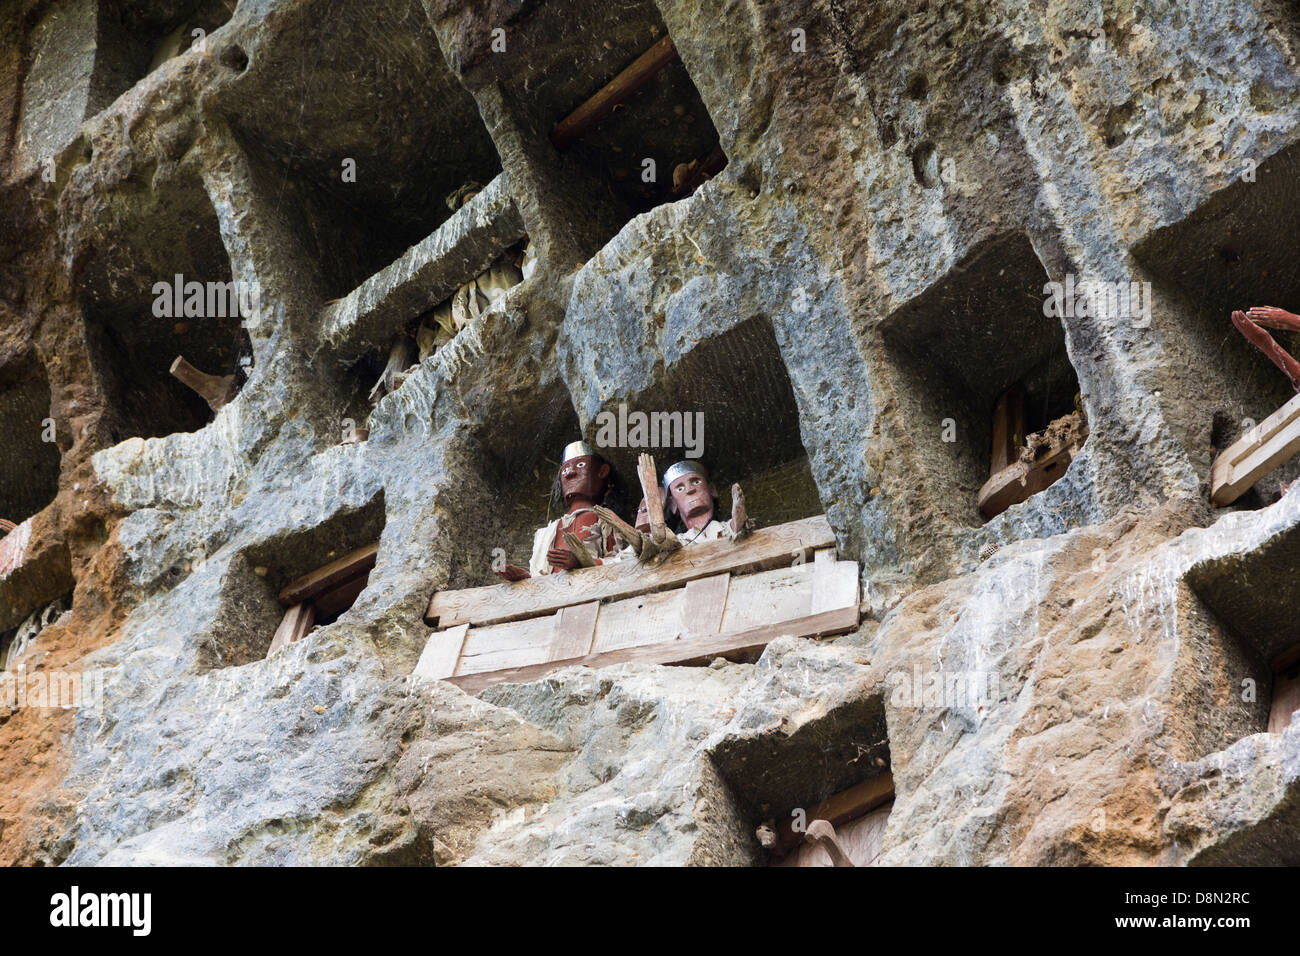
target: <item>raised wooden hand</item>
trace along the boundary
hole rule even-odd
[[[651,455],[642,452],[638,459],[638,475],[647,505],[647,513],[650,520],[651,530],[650,537],[657,544],[663,545],[669,533],[665,520],[663,502],[659,485],[656,465]]]
[[[747,535],[752,529],[752,523],[748,518],[744,495],[740,485],[737,483],[732,485],[732,514],[731,525],[735,538],[739,539]]]
[[[1258,348],[1286,375],[1296,390],[1300,392],[1300,363],[1280,346],[1266,331],[1254,322],[1244,313],[1238,310],[1231,313],[1231,320],[1236,328],[1253,344]]]
[[[643,550],[645,536],[639,531],[610,510],[597,504],[593,508],[599,519],[603,533],[613,533],[631,547],[636,555],[640,556]]]
[[[1300,317],[1280,308],[1268,306],[1269,307],[1253,307],[1247,311],[1247,316],[1254,322],[1259,325],[1271,328],[1292,331],[1300,331]]]

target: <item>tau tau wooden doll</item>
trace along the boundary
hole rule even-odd
[[[752,526],[747,517],[743,492],[738,484],[732,485],[732,515],[729,522],[716,520],[715,514],[718,509],[718,496],[705,467],[697,461],[686,460],[675,463],[666,470],[664,480],[667,513],[678,516],[682,526],[677,533],[683,546],[725,538],[733,540],[744,535]]]
[[[535,533],[533,550],[528,570],[513,564],[495,572],[506,581],[520,581],[530,577],[568,571],[618,560],[617,537],[600,526],[595,507],[602,504],[617,510],[618,482],[611,466],[586,443],[579,441],[566,446],[553,490],[553,503],[565,509],[563,514]]]

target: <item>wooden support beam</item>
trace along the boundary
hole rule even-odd
[[[1211,471],[1211,503],[1217,507],[1223,507],[1234,502],[1261,479],[1300,452],[1300,394],[1297,394],[1280,409],[1250,430],[1216,458]]]
[[[369,571],[365,571],[324,591],[315,599],[318,615],[323,618],[336,616],[351,607],[368,584]]]
[[[835,546],[835,536],[823,515],[758,530],[740,544],[722,540],[695,545],[673,553],[659,567],[649,568],[630,562],[620,562],[574,572],[536,577],[522,581],[434,593],[425,616],[426,623],[445,628],[467,623],[479,626],[534,617],[554,612],[565,606],[596,600],[614,600],[662,590],[721,573],[741,574],[789,565],[797,554],[809,558],[816,549]]]
[[[289,644],[302,639],[311,629],[315,621],[316,609],[312,601],[305,601],[288,608],[274,636],[266,657],[270,657]]]
[[[893,799],[895,790],[892,772],[886,770],[807,809],[806,824],[819,819],[828,821],[832,826],[838,826],[867,813]],[[785,854],[803,842],[804,835],[793,830],[794,817],[786,817],[777,821],[777,842],[774,853]]]
[[[993,416],[991,462],[989,473],[991,477],[1016,462],[1025,440],[1025,388],[1018,382],[1001,395],[996,402]]]
[[[281,590],[278,597],[281,604],[287,607],[320,595],[336,586],[369,572],[375,566],[378,547],[377,542],[353,551],[320,568],[293,581]]]
[[[624,648],[580,657],[494,671],[476,673],[448,678],[450,682],[471,695],[497,683],[534,681],[561,667],[582,666],[597,668],[631,662],[667,665],[706,665],[719,656],[735,660],[755,660],[770,641],[782,636],[813,638],[847,633],[857,628],[859,621],[858,607],[854,606],[773,625],[767,625],[735,633],[682,639],[675,641]]]
[[[555,125],[549,135],[556,150],[564,150],[587,132],[643,87],[678,56],[670,36],[665,36],[646,51],[612,80],[570,114]]]
[[[847,561],[838,561],[835,549],[828,548],[816,551],[812,589],[811,614],[859,604],[860,590],[859,566],[857,562]]]
[[[170,368],[170,374],[186,385],[202,397],[214,413],[230,401],[237,392],[235,375],[219,376],[211,375],[202,372],[192,366],[182,356],[177,356]]]

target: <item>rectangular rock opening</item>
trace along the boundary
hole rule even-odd
[[[124,226],[116,241],[90,251],[82,278],[81,304],[95,368],[109,407],[107,422],[112,441],[201,430],[221,407],[235,397],[251,369],[252,349],[243,316],[257,306],[252,291],[234,281],[214,210],[198,181],[168,183],[151,201],[172,211],[170,215],[153,218],[149,227]]]
[[[761,528],[822,514],[824,510],[803,444],[794,392],[769,319],[757,315],[672,357],[654,385],[642,390],[610,393],[584,437],[629,478],[630,506],[634,511],[641,494],[635,477],[637,459],[642,451],[653,455],[660,475],[675,461],[695,458],[704,464],[719,495],[719,508],[715,516],[724,521],[731,513],[731,484],[741,484],[749,514]]]
[[[1208,646],[1201,649],[1196,640],[1186,642],[1195,656],[1205,658],[1194,668],[1188,683],[1205,684],[1204,672],[1218,672],[1228,692],[1212,705],[1196,707],[1189,718],[1210,729],[1196,756],[1222,749],[1239,738],[1253,733],[1280,732],[1292,722],[1292,714],[1300,705],[1300,618],[1294,610],[1300,606],[1300,581],[1296,580],[1295,568],[1300,566],[1300,530],[1292,527],[1251,550],[1202,561],[1189,569],[1184,580],[1200,600],[1190,613],[1193,624],[1201,624],[1201,629],[1187,629],[1194,637],[1204,632]]]
[[[22,60],[25,65],[17,130],[19,168],[29,172],[75,139],[82,122],[103,110],[146,75],[180,54],[230,19],[236,0],[137,0],[126,4],[95,0],[57,0],[45,8],[30,25],[22,44]]]
[[[256,629],[238,629],[244,643],[223,648],[221,667],[263,658],[303,638],[317,628],[336,622],[354,605],[364,591],[377,559],[378,545],[385,523],[384,497],[382,493],[363,507],[334,514],[328,520],[247,549],[240,557],[236,587],[243,592],[236,603],[242,608],[258,607]]]
[[[221,110],[232,117],[247,152],[264,160],[282,208],[294,209],[301,244],[320,264],[327,298],[342,297],[430,234],[458,208],[465,194],[489,184],[503,168],[474,100],[450,72],[420,0],[399,0],[378,6],[347,4],[331,8],[329,30],[320,30],[317,7],[308,4],[283,12],[277,31],[262,44],[245,72],[217,95]]]
[[[109,101],[174,58],[205,42],[209,35],[230,20],[238,0],[135,0],[127,5],[100,1],[101,34],[105,39],[105,55],[112,58],[107,65],[118,88]]]
[[[1283,406],[1296,392],[1282,372],[1236,330],[1229,319],[1232,311],[1272,305],[1300,314],[1300,274],[1290,256],[1292,223],[1300,209],[1300,193],[1295,184],[1300,171],[1300,146],[1292,146],[1263,161],[1253,173],[1254,182],[1238,181],[1214,194],[1186,217],[1157,231],[1132,249],[1135,258],[1151,275],[1155,291],[1152,328],[1171,355],[1162,396],[1165,414],[1182,435],[1188,456],[1207,478],[1214,457]],[[1250,509],[1272,504],[1281,495],[1281,484],[1300,476],[1300,461],[1293,460],[1266,476],[1235,502],[1236,507]],[[1269,329],[1269,334],[1292,355],[1300,358],[1300,333]]]
[[[70,442],[68,434],[58,435],[50,413],[51,403],[50,388],[44,365],[33,351],[27,351],[0,366],[0,446],[5,450],[0,464],[0,534],[5,533],[39,512],[54,499],[58,490],[61,460],[59,439]]]
[[[805,724],[789,734],[779,731],[723,741],[711,754],[713,766],[728,789],[737,820],[725,823],[752,834],[751,861],[759,865],[800,866],[828,866],[840,852],[853,866],[873,866],[882,851],[884,832],[894,797],[888,736],[882,699],[872,697],[853,702]]]
[[[1043,314],[1048,276],[1025,233],[999,235],[978,246],[932,286],[891,314],[879,326],[893,361],[899,412],[937,508],[958,523],[973,527],[1060,479],[1086,436],[1086,422],[1075,401],[1081,387],[1068,355],[1061,319]],[[1019,416],[1006,413],[1008,403],[1021,409]]]
[[[369,409],[398,388],[414,367],[431,358],[471,324],[503,304],[506,294],[524,280],[526,268],[531,272],[531,264],[526,261],[528,242],[526,238],[508,247],[490,266],[476,276],[470,274],[449,297],[414,317],[395,335],[386,349],[371,349],[351,370],[367,401],[356,410],[358,419],[367,414]]]
[[[592,254],[609,240],[629,219],[658,205],[686,197],[727,164],[716,128],[652,1],[612,4],[593,0],[542,4],[520,28],[520,37],[511,41],[527,53],[517,56],[517,67],[503,85],[506,105],[526,137],[534,137],[555,184],[554,196],[564,208],[552,211],[580,225],[585,254]]]
[[[446,588],[464,588],[499,583],[492,566],[508,563],[528,568],[535,532],[562,513],[552,503],[552,490],[565,446],[580,438],[579,424],[568,393],[557,384],[524,402],[516,414],[495,421],[474,432],[472,446],[476,451],[469,471],[448,496],[457,503],[449,512],[448,526],[452,544],[452,572]],[[617,478],[621,488],[632,476],[620,473]]]

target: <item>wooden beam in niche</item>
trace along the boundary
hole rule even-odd
[[[550,135],[551,142],[558,151],[570,146],[642,88],[678,56],[671,37],[665,36],[647,50],[600,90],[554,126]]]

